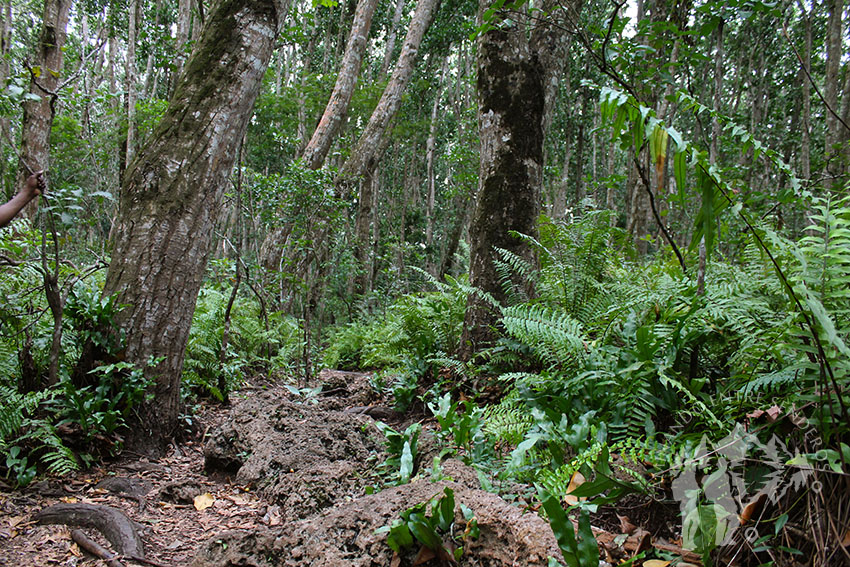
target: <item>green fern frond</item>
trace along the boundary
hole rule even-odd
[[[497,440],[504,441],[512,445],[518,445],[534,424],[534,420],[527,408],[522,405],[518,399],[505,398],[500,404],[487,407],[482,416],[484,423],[484,432]]]
[[[585,340],[580,323],[565,313],[554,310],[544,305],[519,305],[502,308],[502,323],[509,335],[528,345],[539,359],[550,364],[566,367],[578,365],[586,353]]]

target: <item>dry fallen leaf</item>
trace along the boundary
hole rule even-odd
[[[740,521],[741,525],[747,524],[755,514],[758,514],[767,498],[767,493],[761,493],[753,499],[745,506],[740,515]]]
[[[654,559],[652,560],[648,560],[643,563],[643,567],[666,567],[672,563],[668,560],[658,560]]]
[[[269,526],[277,526],[282,523],[281,510],[279,506],[275,505],[268,507],[266,513],[263,517],[261,521],[265,524]]]
[[[620,523],[620,530],[622,534],[631,534],[637,529],[636,525],[632,523],[628,517],[617,514],[617,517]]]
[[[413,564],[415,566],[421,565],[430,561],[436,558],[435,552],[429,548],[422,546],[419,551],[417,555],[414,559]]]
[[[194,506],[198,511],[202,511],[210,507],[215,503],[215,499],[213,495],[208,492],[195,496],[194,501]]]
[[[59,498],[59,500],[65,503],[72,504],[79,502],[78,498],[72,497],[63,497]]]
[[[567,504],[571,506],[577,504],[581,500],[586,500],[586,498],[578,498],[569,494],[583,484],[586,480],[584,476],[580,472],[576,471],[572,476],[566,492],[568,492],[564,499]]]
[[[848,529],[844,534],[843,539],[842,537],[841,545],[844,547],[850,547],[850,529]]]

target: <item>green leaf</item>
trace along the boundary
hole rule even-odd
[[[410,546],[413,544],[413,537],[406,523],[397,519],[389,529],[389,534],[387,540],[387,544],[396,552],[401,552],[401,550]]]
[[[448,532],[454,520],[454,516],[455,500],[452,488],[446,487],[444,491],[445,496],[438,501],[437,509],[435,511],[438,527],[444,532]]]
[[[400,477],[403,484],[409,482],[413,472],[414,464],[414,457],[413,452],[411,449],[410,440],[405,440],[402,451],[401,458]]]
[[[674,174],[677,186],[678,196],[681,206],[685,206],[686,184],[687,160],[687,152],[683,151],[679,151],[674,156]]]
[[[590,522],[589,514],[586,510],[582,509],[579,519],[578,526],[578,554],[581,566],[595,566],[599,564],[599,553],[598,544],[593,534]]]
[[[567,567],[584,567],[581,562],[578,545],[575,536],[575,532],[572,524],[569,520],[559,501],[552,496],[549,492],[539,485],[536,487],[543,507],[549,519],[549,523],[558,544]]]
[[[407,524],[413,536],[424,546],[434,550],[438,550],[442,548],[442,540],[424,514],[416,512],[411,514]]]

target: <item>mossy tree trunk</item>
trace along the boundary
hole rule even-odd
[[[272,52],[279,26],[288,9],[287,0],[221,0],[215,5],[191,57],[177,83],[175,93],[160,124],[128,168],[121,187],[118,218],[115,226],[112,259],[108,272],[104,294],[117,294],[119,302],[128,306],[120,313],[118,323],[127,335],[125,358],[142,366],[152,357],[164,357],[163,361],[145,371],[155,380],[154,399],[143,407],[140,426],[134,430],[135,448],[156,454],[175,431],[180,409],[180,382],[187,340],[197,296],[204,276],[214,226],[237,150],[246,128]]]
[[[532,52],[521,26],[501,21],[496,28],[479,35],[477,81],[480,148],[480,163],[478,200],[470,228],[471,256],[470,276],[472,284],[501,301],[506,298],[495,266],[496,248],[503,248],[535,262],[533,250],[521,240],[511,235],[510,230],[535,236],[540,206],[543,161],[544,73],[536,54]],[[460,355],[467,359],[492,342],[498,314],[479,298],[472,296],[466,313]],[[489,6],[488,0],[481,0],[480,9],[483,13]]]

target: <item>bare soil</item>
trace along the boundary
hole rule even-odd
[[[482,534],[466,553],[463,565],[545,565],[546,555],[558,552],[548,527],[536,514],[526,514],[478,488],[475,472],[456,461],[446,461],[442,482],[419,481],[368,495],[378,484],[377,466],[385,460],[382,435],[375,426],[374,414],[402,429],[406,424],[376,397],[365,374],[325,371],[321,376],[324,394],[298,396],[281,387],[243,390],[229,410],[210,403],[197,414],[205,436],[172,448],[164,458],[153,462],[133,456],[129,450],[119,459],[64,479],[47,479],[18,491],[0,483],[0,566],[92,566],[104,563],[82,551],[70,536],[71,526],[37,524],[34,515],[57,502],[106,505],[124,513],[138,528],[149,564],[179,566],[247,565],[382,566],[410,564],[412,557],[394,558],[384,535],[374,531],[392,522],[401,511],[441,493],[446,485],[454,488],[457,500],[475,510]],[[89,537],[109,550],[110,545],[98,530],[84,529]],[[138,563],[123,557],[124,565]]]
[[[482,567],[544,566],[559,553],[550,527],[535,513],[524,510],[480,489],[476,472],[455,459],[446,460],[436,483],[426,473],[410,484],[380,489],[379,467],[386,459],[383,436],[375,425],[377,417],[402,431],[413,418],[395,414],[370,386],[368,374],[325,371],[320,376],[323,392],[295,394],[282,387],[248,388],[235,397],[231,409],[209,404],[197,416],[204,434],[196,440],[173,447],[169,454],[155,463],[127,455],[118,460],[64,479],[47,479],[20,491],[0,485],[0,566],[92,566],[105,564],[84,552],[71,540],[71,529],[63,525],[38,525],[33,517],[44,508],[61,502],[105,505],[123,512],[134,524],[143,541],[146,563],[120,557],[123,565],[215,567],[245,566],[382,567],[436,566],[450,563],[417,555],[416,548],[400,555],[392,552],[379,528],[390,525],[405,510],[453,488],[455,499],[475,512],[481,536],[468,542],[458,565]],[[424,469],[430,467],[435,448],[426,422],[419,447]],[[86,529],[85,534],[109,550],[110,545],[98,530]]]

